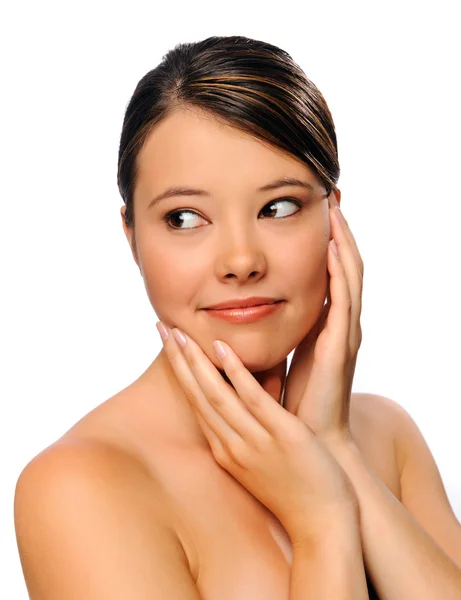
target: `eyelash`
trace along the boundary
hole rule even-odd
[[[190,209],[182,209],[168,212],[162,219],[166,224],[168,228],[176,231],[185,230],[191,230],[199,228],[197,227],[175,227],[170,224],[170,219],[174,216],[178,214],[187,213],[193,214],[199,216],[198,213]],[[268,206],[276,204],[280,202],[287,201],[291,202],[296,205],[301,209],[305,204],[299,200],[289,197],[285,198],[279,198],[275,200],[271,201],[264,206],[262,210]],[[292,214],[275,220],[279,220],[288,218],[294,216],[301,211],[296,211],[298,212]]]

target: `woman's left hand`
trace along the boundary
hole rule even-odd
[[[333,193],[332,202],[329,210],[332,234],[338,248],[339,258],[328,248],[329,286],[327,296],[327,301],[315,326],[296,348],[285,383],[283,404],[284,408],[299,418],[313,430],[327,445],[353,442],[349,422],[351,390],[358,352],[362,338],[360,319],[361,312],[364,265],[352,233],[346,220],[342,216]]]

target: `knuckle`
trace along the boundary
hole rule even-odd
[[[186,387],[183,388],[188,402],[194,406],[196,406],[197,402],[195,395],[190,388]]]
[[[214,390],[212,391],[207,399],[210,404],[216,409],[219,411],[220,407],[221,409],[223,405],[223,400],[220,393],[216,389],[212,389]]]
[[[231,381],[236,377],[238,376],[238,366],[232,363],[228,365],[227,364],[225,370],[226,374],[229,378]]]
[[[228,442],[227,447],[227,455],[238,465],[245,468],[248,464],[249,455],[247,443],[242,438],[237,436]]]
[[[222,443],[215,444],[210,444],[211,446],[212,452],[215,459],[218,464],[226,469],[230,464],[230,460],[229,455],[227,451],[224,447]]]
[[[193,369],[198,367],[199,366],[199,362],[194,352],[188,352],[187,360],[189,364],[189,366]]]
[[[257,409],[259,408],[261,403],[261,399],[256,395],[258,394],[250,394],[249,396],[245,398],[245,404],[250,408]]]
[[[169,351],[168,358],[170,363],[175,371],[175,372],[180,373],[183,371],[184,358],[181,354],[179,350],[175,349],[170,349]]]

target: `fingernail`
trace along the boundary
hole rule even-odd
[[[218,341],[214,341],[213,344],[216,353],[218,357],[222,360],[227,354],[227,353],[223,345]]]
[[[338,257],[339,259],[339,252],[337,246],[337,245],[334,239],[332,239],[330,243],[333,251],[337,258]]]
[[[183,348],[186,344],[186,339],[184,335],[178,328],[173,328],[172,331],[174,337],[178,344]]]
[[[161,321],[160,321],[156,323],[156,326],[161,337],[163,344],[168,338],[168,330],[165,326]]]

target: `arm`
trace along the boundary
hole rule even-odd
[[[18,479],[15,496],[15,525],[20,557],[30,600],[151,600],[155,598],[180,598],[186,600],[200,600],[181,545],[174,532],[169,526],[159,490],[145,490],[151,482],[136,462],[117,450],[95,450],[86,444],[82,447],[61,444],[46,450],[28,464]]]
[[[328,600],[332,598],[336,600],[369,600],[361,545],[358,512],[344,514],[342,518],[329,523],[315,538],[300,542],[293,545],[293,561],[291,573],[289,600],[305,600],[310,597],[319,600]]]
[[[353,444],[336,449],[335,456],[348,475],[354,487],[359,504],[361,517],[360,522],[365,565],[377,593],[382,600],[441,600],[458,600],[461,596],[461,569],[434,540],[390,491],[366,462],[359,449]],[[389,401],[383,407],[389,409],[380,418],[388,418],[397,436],[396,441],[404,434],[409,434],[408,422],[403,428],[401,418],[388,412],[394,409]],[[418,492],[423,503],[426,494],[430,495],[435,482],[428,477]],[[455,539],[461,540],[459,527],[452,531],[451,547],[456,548]],[[424,464],[429,467],[428,463],[422,462],[419,468],[425,469]],[[407,492],[402,485],[403,498]]]

